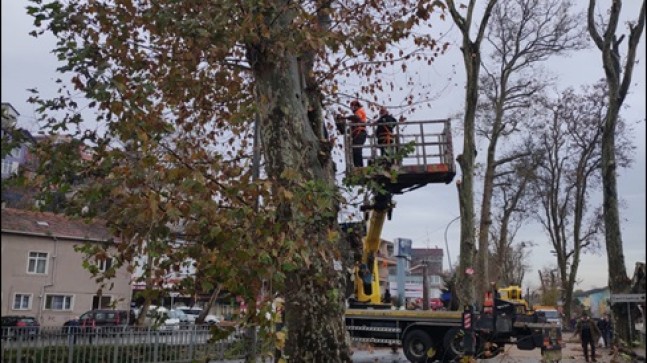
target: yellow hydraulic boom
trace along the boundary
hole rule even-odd
[[[345,145],[347,173],[351,175],[366,174],[363,181],[370,179],[378,182],[380,186],[379,190],[373,190],[373,200],[371,204],[363,206],[363,210],[370,210],[370,214],[367,233],[362,240],[362,256],[355,266],[355,282],[356,302],[362,305],[389,307],[391,304],[381,304],[381,297],[377,254],[381,241],[381,233],[385,220],[390,217],[393,206],[392,195],[399,194],[421,187],[429,183],[450,183],[455,175],[450,126],[450,120],[432,120],[428,121],[408,121],[404,123],[394,123],[394,143],[387,145],[393,150],[407,150],[406,154],[399,157],[383,157],[385,145],[377,143],[376,132],[377,123],[368,123],[364,124],[371,135],[366,145],[353,145],[350,133],[345,131]],[[369,169],[353,167],[352,154],[354,148],[361,148],[364,160]],[[364,173],[356,169],[366,169],[369,173]],[[371,170],[377,171],[371,176]],[[378,165],[382,167],[371,168]]]
[[[363,239],[363,251],[360,265],[355,270],[355,283],[358,301],[373,304],[381,304],[381,298],[379,280],[379,268],[377,259],[375,258],[380,246],[382,228],[390,208],[392,208],[391,197],[391,193],[385,192],[382,194],[378,194],[375,199],[375,204],[366,208],[372,209],[370,216],[367,234]]]

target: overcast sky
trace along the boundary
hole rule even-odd
[[[29,97],[28,88],[37,88],[47,96],[55,96],[56,58],[50,51],[56,45],[52,36],[43,36],[37,39],[27,35],[32,29],[32,19],[26,15],[25,8],[29,2],[22,0],[1,1],[2,19],[2,102],[10,102],[20,113],[20,125],[34,131],[36,117],[33,106],[25,101]],[[618,182],[618,192],[626,207],[621,212],[624,250],[628,273],[632,274],[636,261],[645,261],[646,221],[646,158],[645,101],[646,97],[645,50],[645,34],[643,33],[638,53],[640,61],[635,69],[630,94],[625,103],[629,107],[622,110],[622,116],[634,126],[635,162],[631,170],[621,170]],[[440,184],[431,185],[395,198],[397,205],[391,221],[386,221],[382,237],[389,240],[400,237],[413,239],[415,247],[437,247],[445,249],[445,229],[452,264],[456,266],[459,249],[459,222],[454,222],[447,228],[448,224],[459,215],[456,188],[453,183],[448,185]],[[438,95],[430,108],[422,109],[410,118],[419,120],[448,118],[461,110],[464,97],[464,74],[462,60],[457,44],[452,44],[447,54],[440,57],[437,62],[420,74],[431,79],[437,79]],[[583,84],[589,84],[604,76],[598,49],[590,49],[571,56],[552,60],[549,64],[550,71],[558,75],[562,86],[578,87]],[[537,270],[545,266],[554,265],[548,240],[536,226],[528,225],[519,233],[518,240],[531,240],[537,244],[532,253],[532,267],[523,283],[532,288],[539,286]],[[580,284],[575,288],[586,289],[607,286],[607,263],[604,248],[596,254],[585,254],[580,265],[579,276]],[[638,12],[640,1],[625,1],[623,13],[633,17]],[[461,152],[462,138],[455,136],[455,155]],[[480,145],[479,154],[485,155],[484,145]],[[443,264],[447,268],[447,253]]]

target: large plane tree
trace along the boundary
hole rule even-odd
[[[53,132],[67,132],[82,141],[91,156],[88,160],[61,158],[55,146],[43,151],[43,189],[74,193],[66,212],[105,219],[119,237],[117,264],[131,264],[138,255],[154,254],[155,266],[146,266],[148,283],[163,286],[165,273],[179,270],[187,260],[200,260],[202,288],[220,287],[248,300],[250,322],[264,324],[254,311],[263,279],[286,298],[287,342],[284,355],[294,362],[329,362],[350,361],[343,323],[344,291],[337,221],[339,201],[323,114],[324,98],[337,92],[335,75],[343,71],[361,76],[376,75],[375,67],[410,60],[411,54],[395,52],[388,44],[415,35],[413,44],[437,54],[443,49],[427,35],[410,31],[422,20],[427,20],[437,1],[390,1],[368,2],[318,0],[194,1],[150,0],[51,1],[34,0],[28,12],[34,16],[37,35],[47,31],[57,38],[55,53],[62,62],[59,96],[53,99],[33,98],[43,112],[43,127]],[[252,129],[256,118],[265,172],[257,179],[251,167]],[[164,242],[182,236],[182,245]],[[68,176],[80,176],[84,183],[75,183]]]
[[[537,146],[540,153],[540,159],[536,169],[533,185],[533,198],[539,206],[536,210],[536,217],[549,239],[551,248],[556,258],[558,273],[563,294],[565,314],[570,319],[574,288],[582,255],[585,251],[597,249],[603,233],[602,208],[596,202],[593,192],[601,188],[601,176],[602,150],[600,143],[603,132],[604,116],[609,107],[604,96],[606,92],[606,85],[600,82],[592,86],[584,87],[581,93],[570,89],[566,90],[555,100],[546,101],[543,106],[545,110],[535,121],[534,133],[538,139]],[[628,137],[630,131],[620,119],[617,131],[618,139],[615,152],[617,156],[618,167],[628,167],[631,162],[632,147]]]
[[[475,297],[475,282],[473,264],[476,251],[475,240],[474,186],[476,152],[475,135],[475,124],[479,93],[479,75],[481,67],[481,47],[489,20],[497,0],[490,0],[486,3],[484,12],[479,20],[478,24],[473,23],[476,7],[476,0],[471,0],[467,6],[461,4],[457,7],[453,0],[446,0],[447,7],[453,21],[457,26],[461,35],[461,51],[466,74],[465,98],[463,122],[463,152],[456,158],[461,169],[461,179],[457,183],[461,227],[460,234],[460,259],[457,274],[457,295],[462,305],[469,304],[482,301],[482,297]],[[479,275],[485,273],[484,271],[477,271]],[[472,31],[475,26],[477,31]]]
[[[623,2],[619,0],[613,0],[605,16],[596,21],[595,16],[597,0],[589,0],[587,22],[589,32],[597,48],[601,51],[603,67],[608,89],[607,95],[609,107],[606,113],[601,142],[602,147],[601,164],[603,189],[605,236],[609,274],[609,286],[612,293],[626,293],[630,287],[630,281],[626,270],[620,223],[617,183],[617,171],[618,165],[616,153],[616,136],[620,111],[631,85],[633,72],[636,62],[638,44],[645,28],[645,4],[644,0],[637,15],[628,22],[628,37],[626,41],[626,52],[623,60],[621,52],[622,44],[627,34],[617,35]],[[629,329],[628,322],[623,319],[617,319],[617,336],[626,341],[629,337]],[[612,309],[619,316],[627,316],[623,311],[623,304],[615,304]]]
[[[549,83],[545,78],[540,77],[541,65],[551,57],[567,54],[584,47],[584,28],[578,21],[578,16],[570,2],[558,0],[545,1],[531,0],[517,0],[500,3],[495,6],[485,39],[492,50],[483,63],[483,75],[480,88],[483,95],[481,103],[483,111],[479,113],[479,123],[476,127],[477,135],[487,139],[487,148],[485,159],[478,239],[479,251],[477,265],[479,271],[489,271],[488,262],[490,244],[490,228],[493,222],[493,197],[499,177],[507,175],[508,164],[523,158],[527,158],[533,153],[526,148],[506,148],[510,138],[521,134],[532,117],[525,112]],[[479,295],[483,295],[490,280],[487,273],[479,274],[477,282]],[[523,195],[527,178],[519,175],[515,184],[519,192]],[[497,245],[498,257],[504,257],[506,239],[499,239]],[[504,217],[498,221],[508,222],[511,217]],[[496,266],[503,267],[502,261],[497,261]],[[501,226],[502,231],[508,226]],[[516,200],[512,197],[508,202]]]

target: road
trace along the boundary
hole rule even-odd
[[[390,348],[377,348],[372,351],[363,348],[354,350],[353,359],[353,363],[408,363],[408,361],[400,349],[397,354],[392,353]],[[487,360],[483,359],[477,361],[485,363],[537,363],[541,362],[541,354],[539,349],[528,351],[522,351],[513,346],[507,346],[505,352],[494,358]],[[584,362],[582,349],[578,343],[574,341],[568,341],[562,351],[562,363],[579,363]],[[602,363],[611,363],[611,356],[608,349],[601,348],[597,352],[597,362]],[[243,363],[245,360],[234,360],[226,362],[231,363]],[[218,361],[212,361],[212,363],[216,363]],[[644,357],[644,349],[642,352]]]
[[[404,363],[408,361],[400,349],[397,354],[393,354],[389,348],[379,348],[372,352],[365,349],[356,349],[353,355],[353,363]],[[504,352],[495,358],[486,360],[479,360],[480,362],[489,363],[536,363],[541,362],[541,354],[539,349],[528,351],[523,351],[519,350],[514,346],[507,346]],[[585,362],[582,349],[578,341],[574,340],[569,332],[564,338],[566,339],[565,345],[562,351],[562,363],[574,363]],[[602,363],[610,363],[613,356],[609,354],[611,350],[599,347],[596,351],[597,362]],[[645,348],[635,350],[640,355],[645,357]]]

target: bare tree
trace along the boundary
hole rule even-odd
[[[636,20],[628,23],[629,36],[625,61],[624,65],[621,64],[620,46],[625,37],[624,33],[619,38],[616,33],[623,1],[619,0],[612,1],[607,20],[597,24],[594,18],[596,0],[590,0],[588,11],[588,30],[596,46],[601,52],[608,90],[607,96],[609,105],[603,126],[602,145],[602,159],[601,163],[603,188],[605,235],[609,273],[609,286],[612,293],[628,292],[630,285],[625,265],[619,215],[616,173],[617,166],[616,153],[616,136],[620,110],[629,89],[636,57],[636,51],[640,38],[645,27],[645,1],[643,1]],[[626,321],[618,321],[617,336],[625,341],[629,336],[629,328]],[[613,306],[615,314],[622,313],[623,305],[619,304]]]
[[[601,153],[600,142],[605,113],[608,107],[604,97],[606,90],[601,82],[592,87],[585,87],[581,95],[571,89],[567,90],[554,102],[547,101],[545,105],[547,113],[552,114],[552,119],[539,119],[535,134],[539,135],[542,152],[542,161],[537,168],[534,189],[535,197],[540,205],[536,217],[548,235],[555,255],[565,302],[565,314],[569,319],[573,290],[577,275],[581,255],[584,250],[598,248],[600,235],[602,231],[602,210],[591,202],[591,191],[600,186],[600,177]],[[619,161],[623,167],[629,165],[631,147],[627,138],[622,138],[622,142],[618,144]],[[620,126],[624,133],[624,123]]]
[[[557,273],[557,269],[553,267],[545,267],[538,271],[539,276],[541,285],[541,305],[550,305],[555,306],[562,297],[562,288],[559,280],[559,276]]]
[[[525,221],[530,218],[528,188],[534,177],[534,170],[539,160],[529,151],[529,156],[518,158],[513,162],[508,163],[497,171],[493,192],[493,203],[497,208],[492,217],[493,222],[489,232],[492,243],[490,247],[494,263],[490,269],[492,280],[496,281],[498,285],[503,286],[512,284],[521,285],[526,271],[530,268],[527,260],[530,249],[534,244],[530,241],[523,241],[519,243],[515,243],[516,234]],[[521,141],[526,145],[533,145],[529,140],[525,139]]]
[[[471,29],[476,1],[470,0],[465,18],[459,13],[453,0],[446,0],[452,19],[462,33],[462,44],[461,49],[467,75],[465,101],[463,153],[457,157],[462,173],[462,181],[457,183],[461,221],[460,244],[460,258],[457,278],[458,282],[457,292],[461,303],[474,303],[474,282],[471,274],[467,273],[467,269],[472,266],[475,249],[474,214],[474,195],[473,190],[474,168],[476,154],[475,141],[475,123],[479,92],[478,91],[478,82],[481,63],[481,57],[480,48],[492,10],[498,0],[488,0],[487,4],[479,25],[476,37],[472,41]]]
[[[485,62],[481,89],[484,96],[484,102],[490,103],[490,108],[477,130],[477,134],[486,137],[488,141],[480,215],[477,266],[477,271],[488,271],[489,232],[492,221],[492,200],[497,169],[505,165],[529,154],[524,150],[508,154],[502,158],[496,158],[500,140],[519,130],[525,119],[508,115],[530,107],[534,96],[544,89],[547,82],[536,76],[535,66],[552,56],[565,54],[571,51],[582,49],[585,45],[584,37],[585,31],[578,20],[582,15],[573,13],[571,1],[551,0],[514,0],[497,4],[494,8],[486,39],[493,49],[489,62]],[[478,296],[482,296],[488,285],[489,276],[484,273],[477,277]]]
[[[529,261],[534,243],[527,241],[522,241],[516,244],[512,239],[503,251],[499,251],[505,256],[502,263],[502,266],[497,266],[497,272],[501,273],[500,286],[516,285],[521,286],[526,273],[530,269],[531,265]],[[496,252],[493,256],[495,259],[500,258]]]

